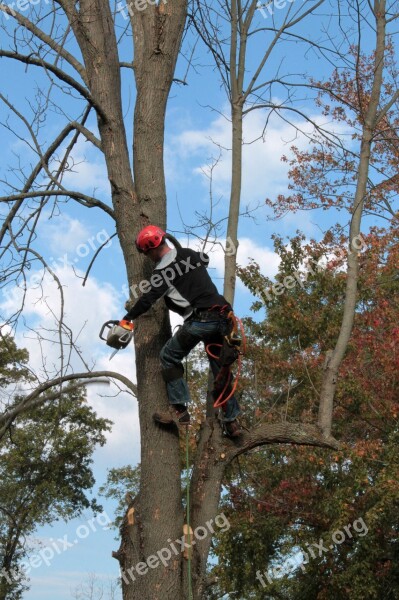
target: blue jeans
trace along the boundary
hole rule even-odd
[[[223,329],[224,325],[222,320],[204,322],[198,321],[186,321],[182,326],[166,343],[161,350],[160,356],[162,367],[166,369],[173,367],[178,367],[182,368],[182,361],[196,345],[202,341],[206,345],[210,343],[222,343],[223,337]],[[186,380],[182,377],[171,381],[167,382],[167,391],[170,404],[180,404],[187,405],[191,399]],[[234,395],[226,403],[222,421],[227,422],[234,421],[236,417],[240,414],[240,408],[237,400]],[[214,377],[219,373],[220,367],[216,360],[208,356],[211,369]]]

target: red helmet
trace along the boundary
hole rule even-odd
[[[139,252],[145,253],[152,248],[158,247],[162,242],[166,233],[162,229],[157,226],[149,225],[141,230],[137,236],[135,243],[137,248]]]

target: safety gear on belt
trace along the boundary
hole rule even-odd
[[[226,333],[224,334],[222,344],[211,343],[206,346],[206,351],[208,355],[217,360],[221,368],[214,382],[213,396],[215,401],[214,408],[225,407],[226,403],[233,395],[237,386],[239,376],[241,368],[241,355],[245,353],[246,345],[244,332],[241,320],[235,316],[228,304],[222,307],[212,307],[211,310],[215,308],[220,308],[220,314],[224,317],[226,326]],[[234,383],[232,380],[231,365],[238,359],[237,374]],[[212,347],[220,348],[218,355],[213,354],[211,350]],[[243,336],[242,341],[238,334],[238,326],[240,326]],[[243,342],[241,349],[241,341]]]
[[[149,225],[144,228],[139,232],[135,241],[136,247],[139,252],[146,253],[148,250],[159,247],[163,241],[166,234],[162,229],[157,226],[153,225]]]

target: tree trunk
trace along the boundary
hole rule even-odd
[[[182,569],[183,563],[182,554],[170,553],[170,544],[183,535],[183,513],[180,474],[181,470],[178,436],[167,429],[162,429],[153,422],[152,413],[168,406],[164,383],[160,373],[159,351],[170,335],[170,327],[167,312],[161,305],[138,319],[135,337],[141,443],[141,472],[140,493],[133,503],[135,524],[130,526],[127,521],[122,529],[122,542],[118,556],[122,572],[123,599],[130,600],[138,598],[148,600],[185,598]],[[137,229],[152,222],[166,228],[166,197],[163,158],[165,112],[186,17],[186,2],[182,0],[177,2],[147,7],[145,11],[135,11],[131,19],[134,38],[134,68],[137,92],[134,120],[133,164],[138,206],[135,215]],[[149,556],[158,556],[160,552],[164,562],[154,559],[157,567],[145,569],[145,573],[140,575],[139,562],[145,563]],[[144,277],[150,276],[151,266],[148,260],[143,263],[136,252],[135,261],[141,265]],[[130,243],[133,248],[133,234]]]
[[[359,263],[358,257],[359,249],[355,247],[355,241],[360,234],[361,222],[366,194],[370,161],[371,147],[376,126],[379,120],[378,111],[381,95],[384,61],[386,30],[386,0],[376,1],[374,6],[376,21],[376,38],[374,79],[371,94],[364,121],[358,169],[356,190],[352,206],[352,217],[349,238],[349,250],[347,264],[347,275],[344,308],[340,332],[332,356],[326,362],[320,397],[319,416],[319,424],[325,436],[329,436],[331,432],[333,405],[339,369],[345,354],[352,330],[355,314],[356,305]]]
[[[197,449],[191,481],[191,503],[190,507],[191,523],[194,534],[192,561],[193,600],[199,600],[203,597],[206,581],[206,568],[213,532],[218,529],[214,522],[218,514],[222,481],[227,463],[226,458],[226,450],[223,440],[220,426],[215,418],[207,419],[201,426],[200,438]],[[196,535],[197,528],[201,528],[201,537]]]
[[[70,13],[70,19],[84,56],[91,94],[101,108],[98,124],[110,182],[119,238],[125,259],[129,284],[141,281],[150,275],[151,265],[136,252],[134,240],[139,229],[150,222],[166,227],[166,199],[163,164],[163,146],[165,111],[185,21],[186,8],[184,0],[157,7],[148,5],[144,12],[137,11],[132,17],[134,36],[135,59],[134,64],[137,88],[134,129],[134,184],[132,176],[123,120],[119,60],[113,22],[108,3],[97,0],[82,0],[79,13]],[[136,566],[169,545],[167,540],[180,538],[182,534],[183,514],[181,498],[179,445],[176,436],[154,424],[152,414],[158,409],[167,407],[165,384],[160,374],[159,353],[161,347],[170,335],[170,326],[166,310],[160,306],[137,321],[135,332],[137,379],[141,441],[141,478],[140,495],[135,501],[134,525],[126,525],[122,530],[122,544],[117,556],[121,566],[124,599],[177,599],[186,597],[182,591],[181,556],[144,573]]]
[[[225,245],[232,248],[231,252],[225,254],[224,295],[227,301],[233,304],[235,294],[238,239],[238,225],[240,208],[242,177],[242,153],[243,131],[243,111],[241,102],[239,101],[232,104],[232,176],[227,235],[228,244]]]
[[[228,221],[226,247],[232,249],[225,256],[224,285],[224,297],[233,306],[235,293],[238,240],[238,228],[241,196],[242,178],[242,153],[243,131],[243,90],[246,56],[247,26],[238,27],[242,20],[241,5],[237,0],[232,0],[230,7],[231,13],[231,23],[230,27],[231,35],[229,66],[230,96],[232,131],[232,157],[231,186]]]

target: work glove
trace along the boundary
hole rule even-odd
[[[127,320],[132,321],[132,320],[129,316],[129,314],[128,314],[135,304],[135,303],[136,302],[131,299],[130,299],[125,302],[125,308],[128,312],[127,315],[125,315],[124,319]]]
[[[136,302],[131,299],[130,299],[126,301],[124,307],[126,311],[130,311],[133,307],[135,303]]]
[[[125,310],[130,311],[133,306],[134,306],[134,302],[130,299],[126,301],[124,306]],[[123,318],[122,320],[132,321],[131,317],[129,315],[129,311]]]

